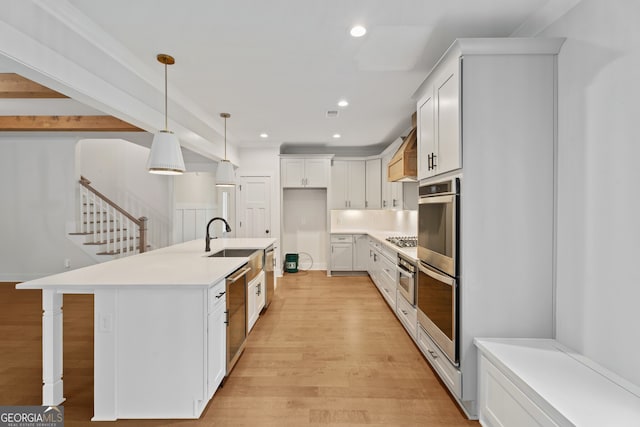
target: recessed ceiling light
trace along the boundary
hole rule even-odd
[[[337,105],[340,107],[345,107],[349,105],[349,102],[346,100],[343,99],[339,101]]]
[[[337,133],[333,135],[333,138],[337,139],[342,137],[341,136],[341,135]]]
[[[260,136],[262,138],[268,138],[269,135],[265,133],[261,133]]]
[[[357,26],[352,27],[350,31],[351,36],[356,37],[361,37],[365,35],[367,31],[365,27],[359,25],[355,25]]]

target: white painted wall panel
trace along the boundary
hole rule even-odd
[[[69,258],[72,269],[94,264],[93,260],[66,238],[66,226],[75,220],[76,207],[75,202],[75,138],[63,137],[0,137],[0,198],[2,205],[0,212],[0,281],[23,281],[65,271],[64,260]]]
[[[640,145],[638,141],[638,118],[640,114],[640,29],[636,23],[640,12],[640,3],[632,0],[605,2],[594,0],[582,0],[577,6],[539,35],[545,37],[561,36],[568,37],[559,55],[559,96],[557,292],[557,340],[640,386],[640,341],[637,329],[640,319],[637,305],[640,300],[640,271],[637,267],[640,251],[640,200],[638,196]]]

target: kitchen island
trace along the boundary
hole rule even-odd
[[[232,248],[264,249],[275,243],[275,239],[216,239],[211,241],[211,252],[205,252],[202,239],[18,284],[17,289],[42,289],[43,312],[43,405],[57,405],[63,403],[62,318],[63,294],[94,294],[94,421],[114,420],[120,418],[198,418],[215,390],[207,383],[209,370],[221,368],[209,363],[208,315],[217,295],[224,289],[225,278],[247,262],[243,257],[211,258],[207,256],[220,250]]]

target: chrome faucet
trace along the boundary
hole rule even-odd
[[[225,226],[225,231],[227,232],[231,232],[231,228],[228,223],[224,218],[218,217],[213,217],[208,223],[206,228],[205,247],[205,252],[209,252],[211,250],[210,247],[210,240],[212,239],[210,236],[209,230],[211,223],[215,221],[216,220],[220,220],[224,222]]]

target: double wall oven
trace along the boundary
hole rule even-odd
[[[446,181],[420,186],[419,191],[418,224],[418,255],[419,261],[417,300],[418,322],[453,364],[459,365],[458,332],[458,290],[459,280],[458,263],[460,196],[460,178],[455,178]]]

